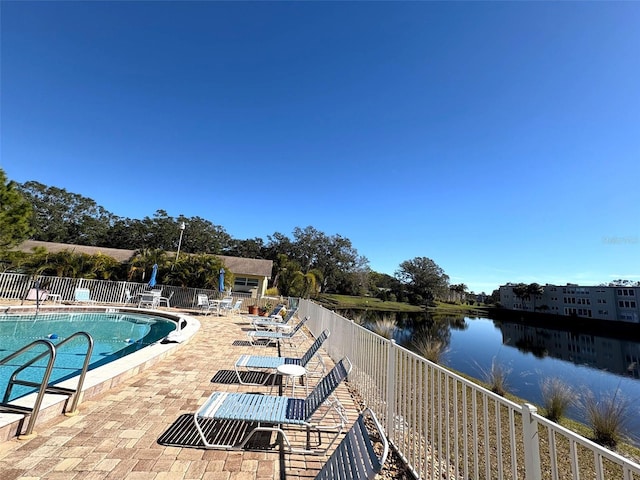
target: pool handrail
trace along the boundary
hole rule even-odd
[[[56,355],[62,346],[79,336],[85,337],[87,341],[87,349],[80,375],[79,375],[77,387],[74,389],[49,385],[47,379],[46,393],[51,393],[73,395],[73,400],[71,406],[65,413],[66,416],[72,416],[78,413],[77,408],[80,396],[90,361],[93,349],[94,341],[90,334],[84,331],[80,331],[73,334],[61,341],[56,346]],[[7,386],[3,402],[7,402],[14,384],[26,386],[39,387],[39,383],[22,380],[17,380],[17,375],[25,369],[46,356],[47,351],[35,357],[14,371]],[[54,358],[54,367],[55,365],[55,356]]]
[[[45,355],[49,355],[49,360],[33,407],[25,407],[11,404],[6,400],[9,386],[5,392],[5,397],[0,404],[0,410],[3,409],[16,413],[21,413],[26,415],[30,414],[30,416],[25,433],[19,436],[20,439],[27,439],[33,437],[33,430],[46,390],[56,357],[56,346],[49,340],[43,339],[39,339],[32,342],[6,357],[0,360],[0,365],[4,364],[38,345],[44,345],[48,350],[38,357],[43,359]]]

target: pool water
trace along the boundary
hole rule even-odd
[[[92,336],[94,343],[89,369],[91,370],[139,350],[164,338],[176,328],[176,324],[164,318],[141,314],[123,313],[72,313],[67,312],[23,315],[0,315],[0,361],[26,345],[38,339],[47,339],[56,345],[76,332],[84,331]],[[74,376],[79,373],[83,365],[87,348],[87,339],[80,335],[58,349],[50,383],[56,383]],[[40,345],[11,360],[8,364],[0,365],[0,401],[2,401],[10,377],[15,370],[31,359],[47,350],[44,346]],[[37,381],[42,379],[48,360],[48,356],[19,373],[18,379]],[[33,391],[34,387],[14,386],[8,402]]]

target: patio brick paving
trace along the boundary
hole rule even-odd
[[[232,370],[235,361],[240,354],[277,355],[276,349],[245,346],[243,342],[248,323],[240,317],[219,317],[212,315],[198,317],[203,327],[188,343],[182,345],[172,354],[146,370],[96,397],[81,403],[79,415],[69,418],[61,416],[36,427],[38,435],[32,439],[23,441],[15,439],[0,443],[0,480],[80,479],[95,480],[110,479],[153,480],[186,479],[221,480],[267,480],[278,478],[296,480],[313,478],[327,458],[321,455],[282,454],[277,447],[267,452],[210,450],[159,445],[157,440],[181,415],[193,414],[214,390],[268,392],[270,387],[243,386],[237,383],[213,383],[212,379],[219,370]],[[347,411],[350,422],[356,419],[357,409],[346,387],[343,383],[336,392]],[[334,365],[327,357],[323,357],[328,368]],[[304,388],[299,388],[295,391],[300,394]]]

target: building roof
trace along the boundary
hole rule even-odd
[[[128,261],[135,253],[135,250],[120,249],[101,247],[78,245],[59,243],[28,240],[16,247],[17,251],[30,252],[37,247],[44,247],[48,252],[56,253],[67,250],[77,253],[83,253],[92,255],[100,253],[111,257],[120,262]],[[250,275],[271,278],[273,264],[272,260],[246,258],[217,255],[222,261],[227,269],[237,275]]]

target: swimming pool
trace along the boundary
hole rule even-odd
[[[53,312],[51,313],[0,315],[0,359],[7,357],[24,346],[38,339],[48,339],[56,345],[73,334],[82,331],[89,333],[95,341],[88,370],[92,370],[137,351],[164,338],[177,327],[175,322],[161,317],[139,313],[123,312]],[[50,383],[57,383],[74,376],[80,372],[87,349],[87,341],[81,337],[71,341],[58,349]],[[35,356],[45,351],[45,347],[38,347],[15,358],[8,364],[0,365],[0,401],[4,394],[10,377],[16,369]],[[41,381],[48,358],[44,358],[20,373],[19,378],[34,381]],[[11,393],[10,401],[32,392],[34,388],[15,386]]]

